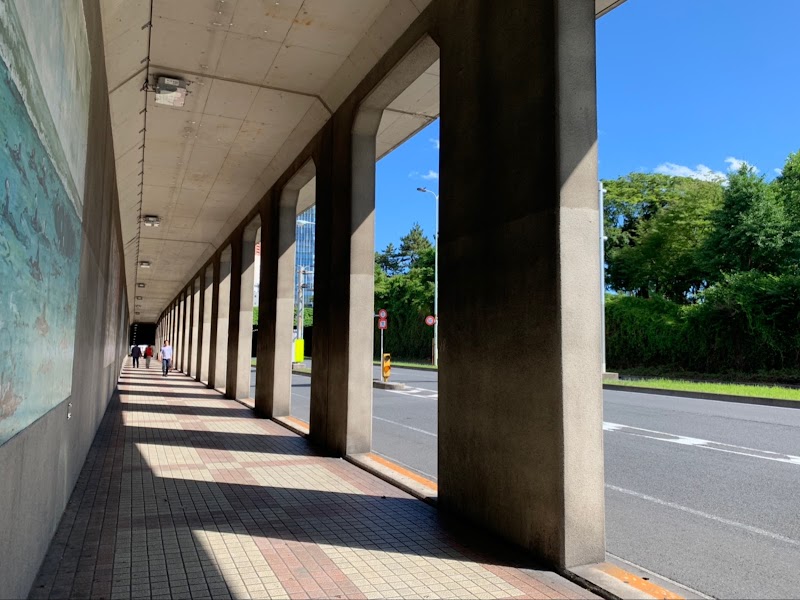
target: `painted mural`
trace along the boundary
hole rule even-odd
[[[67,398],[71,393],[78,286],[81,255],[81,214],[88,113],[88,85],[91,75],[82,6],[79,1],[33,2],[26,0],[0,0],[0,445]],[[65,119],[74,118],[78,124],[65,125]]]

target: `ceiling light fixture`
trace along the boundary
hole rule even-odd
[[[143,296],[136,296],[135,299],[138,300],[142,300],[143,298]]]
[[[139,288],[143,288],[147,285],[143,283],[138,283],[137,286]]]
[[[187,93],[185,81],[181,79],[161,76],[157,78],[155,90],[155,103],[168,106],[183,107],[184,105]]]
[[[160,227],[160,218],[156,215],[146,215],[142,217],[143,224],[148,227]]]
[[[151,263],[148,261],[141,261],[140,260],[139,265],[141,268],[149,268],[151,267]]]

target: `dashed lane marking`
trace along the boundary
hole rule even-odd
[[[420,433],[434,437],[439,437],[436,433],[431,432],[418,428],[407,425],[402,423],[379,417],[373,415],[373,420],[376,420],[392,424],[401,427],[415,431]]]
[[[800,541],[769,531],[691,508],[634,491],[609,484],[604,487],[614,491],[663,506],[716,522],[788,544],[793,546],[800,547]]]
[[[695,447],[703,449],[767,460],[800,466],[800,456],[796,456],[787,454],[718,442],[641,428],[607,422],[603,422],[604,431],[616,432],[663,442]]]

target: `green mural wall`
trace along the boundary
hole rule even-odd
[[[0,0],[0,333],[0,445],[70,396],[74,354],[77,292],[80,271],[82,195],[85,164],[89,94],[88,89],[91,73],[82,4],[76,0],[45,2],[25,0]]]

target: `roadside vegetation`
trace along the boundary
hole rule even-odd
[[[765,386],[741,384],[698,382],[684,380],[664,379],[642,379],[638,380],[622,380],[605,382],[616,385],[653,388],[657,389],[696,392],[715,394],[763,398],[789,400],[800,402],[800,389],[775,386]]]
[[[662,371],[674,375],[699,373],[737,381],[758,379],[761,373],[767,381],[794,382],[800,373],[800,152],[790,155],[779,177],[769,183],[748,164],[718,181],[705,181],[655,174],[633,173],[620,179],[604,182],[607,274],[606,320],[608,368],[630,374]]]

